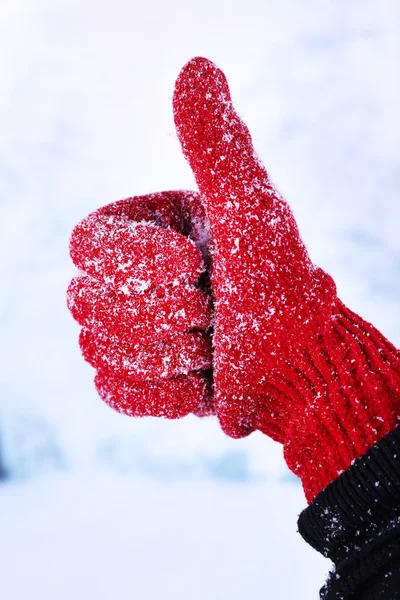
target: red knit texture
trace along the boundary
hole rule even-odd
[[[200,197],[196,193],[179,191],[152,194],[115,202],[92,213],[74,228],[70,243],[71,258],[82,273],[71,281],[67,294],[67,303],[73,316],[81,326],[80,345],[84,357],[97,371],[95,381],[100,397],[113,408],[127,415],[178,418],[193,412],[201,417],[213,413],[211,381],[212,356],[211,339],[211,304],[208,279],[209,261],[208,241],[209,225]]]
[[[346,308],[338,298],[332,278],[311,262],[288,204],[275,189],[264,167],[255,153],[249,131],[234,110],[225,76],[214,64],[203,58],[195,58],[184,67],[177,80],[173,100],[176,129],[185,155],[192,169],[205,204],[211,228],[212,258],[212,287],[215,305],[214,326],[214,398],[217,414],[224,432],[234,437],[245,436],[257,429],[284,444],[284,454],[289,467],[301,477],[307,499],[311,500],[358,457],[397,425],[400,419],[400,353],[372,326]]]

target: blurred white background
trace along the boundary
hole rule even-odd
[[[198,54],[214,60],[226,73],[237,109],[251,128],[256,147],[273,178],[293,208],[314,261],[335,276],[342,299],[400,345],[399,124],[399,4],[394,0],[252,0],[154,1],[117,0],[1,0],[0,7],[0,437],[2,464],[10,476],[0,488],[0,555],[2,596],[8,600],[121,599],[227,600],[272,598],[314,599],[331,565],[306,546],[296,533],[296,519],[305,504],[301,489],[285,468],[280,447],[257,433],[239,442],[224,437],[215,421],[190,418],[177,422],[129,419],[112,412],[95,394],[92,369],[81,358],[77,342],[78,329],[65,307],[65,289],[74,271],[68,256],[68,236],[74,224],[94,209],[113,200],[140,193],[196,186],[174,133],[171,102],[175,78],[186,61]]]

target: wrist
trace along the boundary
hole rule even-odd
[[[303,351],[294,355],[290,373],[294,386],[302,391],[302,403],[296,403],[289,423],[284,444],[285,458],[289,466],[302,480],[306,495],[309,501],[378,441],[397,426],[400,420],[400,352],[374,328],[338,301],[337,311],[323,333],[319,334]]]

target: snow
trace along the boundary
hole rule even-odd
[[[92,473],[89,477],[60,476],[40,479],[30,484],[13,484],[5,487],[0,497],[0,513],[9,515],[0,539],[3,597],[15,600],[42,599],[73,600],[126,600],[136,598],[143,600],[167,599],[182,600],[232,600],[276,598],[303,600],[315,599],[331,564],[306,545],[296,532],[296,520],[303,503],[302,493],[290,484],[270,487],[262,484],[241,485],[201,483],[165,485],[148,481]],[[25,498],[29,492],[29,511]]]
[[[92,369],[80,359],[78,329],[65,307],[65,290],[74,271],[68,256],[68,239],[73,226],[95,208],[128,195],[195,186],[174,133],[171,100],[174,81],[185,61],[200,54],[218,63],[227,74],[238,111],[251,129],[256,148],[277,185],[292,206],[313,260],[334,275],[342,300],[380,328],[395,344],[400,344],[399,128],[398,123],[399,6],[396,0],[323,1],[261,0],[192,3],[179,0],[146,2],[91,0],[6,0],[0,3],[0,54],[0,132],[0,440],[9,469],[27,482],[6,484],[0,488],[0,553],[2,597],[13,600],[66,598],[159,598],[160,588],[168,598],[210,598],[275,597],[303,599],[314,599],[329,567],[296,533],[296,516],[305,505],[301,488],[281,481],[290,477],[282,459],[280,446],[257,434],[238,441],[225,438],[214,421],[191,417],[178,422],[128,419],[113,412],[99,400],[94,390]],[[120,595],[111,592],[120,583]]]

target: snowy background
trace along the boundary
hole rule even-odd
[[[1,597],[5,600],[126,600],[171,600],[314,599],[331,565],[307,546],[296,533],[296,519],[306,504],[300,487],[284,466],[280,447],[257,433],[240,442],[225,438],[214,421],[187,418],[179,422],[128,419],[114,413],[95,396],[92,369],[81,359],[77,341],[78,328],[65,307],[65,289],[74,271],[68,256],[68,238],[73,225],[96,207],[126,196],[167,189],[195,187],[192,175],[180,152],[173,125],[171,102],[174,80],[184,63],[197,54],[214,60],[226,72],[238,111],[249,125],[258,150],[279,188],[291,203],[314,261],[334,275],[342,298],[399,345],[400,339],[399,65],[400,4],[395,0],[203,0],[199,3],[181,0],[0,0],[0,440],[2,464],[9,476],[0,487],[0,547]]]

